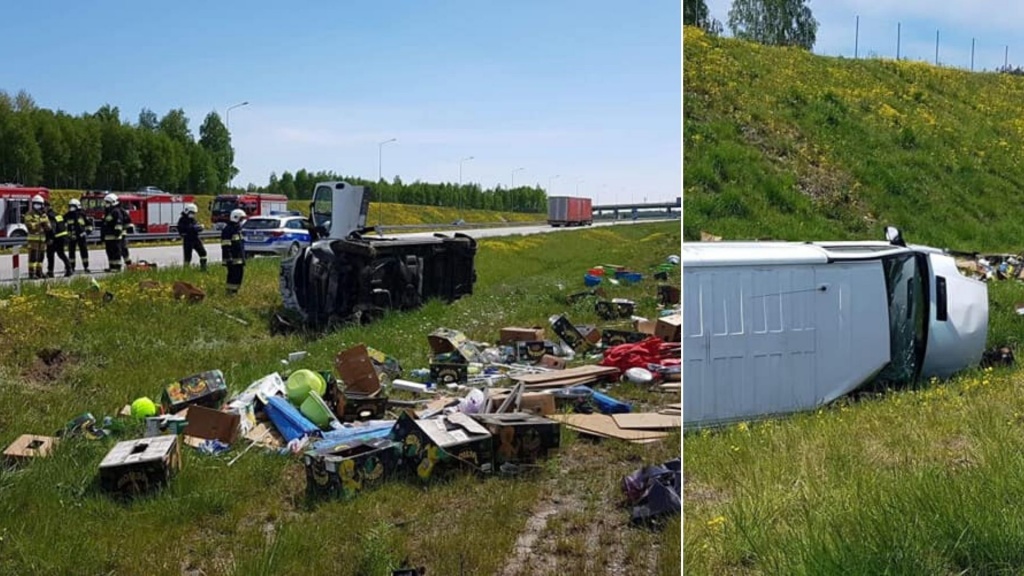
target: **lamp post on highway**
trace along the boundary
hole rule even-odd
[[[514,180],[516,172],[521,171],[525,169],[524,167],[520,167],[515,169],[511,173],[510,196],[511,211],[515,211],[514,200]]]
[[[459,208],[461,211],[462,205],[462,200],[463,192],[462,194],[463,172],[463,162],[468,161],[475,159],[474,156],[468,156],[468,157],[460,159],[459,164],[459,181],[458,198]]]
[[[241,107],[249,105],[249,101],[246,101],[230,106],[226,109],[225,118],[225,124],[229,139],[229,141],[231,137],[230,130],[230,112],[232,109]],[[229,188],[232,187],[234,174],[232,172],[229,182]],[[232,148],[232,154],[233,152],[233,146]]]
[[[384,141],[378,143],[378,184],[380,184],[382,180],[382,152],[383,146],[389,143],[398,141],[396,137],[391,139]],[[383,196],[378,207],[378,229],[382,224]]]
[[[549,178],[549,184],[547,192],[550,195],[552,187],[552,181],[560,177],[560,175],[556,175]]]

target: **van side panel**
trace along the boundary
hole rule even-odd
[[[888,320],[884,279],[878,261],[824,264],[684,267],[684,375],[683,386],[685,427],[705,425],[810,409],[853,390],[880,370],[889,360]]]

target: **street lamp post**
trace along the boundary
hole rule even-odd
[[[391,139],[384,141],[378,143],[378,184],[380,184],[382,180],[382,149],[385,144],[398,141],[396,137]],[[379,203],[378,214],[378,229],[382,226],[383,197]]]
[[[465,161],[469,161],[474,159],[474,156],[470,156],[465,158],[460,159],[459,164],[459,187],[458,191],[459,201],[459,208],[461,211],[462,205],[462,190],[463,174],[463,170],[462,166]]]
[[[227,133],[230,141],[230,112],[232,109],[246,106],[249,104],[248,100],[240,103],[230,106],[226,109],[225,118],[225,122]],[[229,182],[229,188],[233,186],[233,179],[234,175],[232,172]],[[233,146],[232,151],[233,153]]]
[[[513,170],[511,174],[511,183],[509,192],[510,198],[511,210],[515,212],[514,199],[514,180],[516,172],[521,171],[525,169],[524,167],[520,167]]]

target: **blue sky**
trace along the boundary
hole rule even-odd
[[[812,0],[808,3],[819,25],[814,53],[853,58],[856,44],[858,57],[896,58],[897,36],[897,23],[899,28],[901,58],[935,63],[936,31],[940,32],[938,62],[943,65],[970,70],[972,42],[974,38],[974,69],[992,71],[1007,62],[1012,66],[1024,66],[1024,42],[1019,41],[1019,24],[1024,16],[1024,3],[1001,0],[957,0],[953,1],[915,0],[886,1],[872,0]],[[732,0],[706,0],[712,17],[722,22],[728,35],[727,19]],[[859,34],[856,26],[859,15]]]
[[[584,194],[601,202],[672,199],[680,195],[680,5],[678,1],[540,0],[351,1],[265,2],[192,1],[156,2],[101,1],[8,2],[4,9],[6,55],[0,62],[0,90],[27,90],[40,106],[79,114],[109,103],[134,122],[144,106],[161,116],[174,107],[186,110],[195,136],[205,114],[248,100],[250,105],[231,110],[230,123],[240,172],[234,183],[265,183],[271,171],[322,169],[376,179],[381,140],[399,139],[382,147],[382,176],[407,181],[458,181],[461,158],[464,182],[509,186],[514,169],[516,184],[552,184],[553,194]]]

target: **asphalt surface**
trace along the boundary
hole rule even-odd
[[[447,235],[453,235],[456,231],[478,239],[482,238],[543,233],[564,233],[586,229],[587,228],[556,228],[546,225],[532,225],[507,227],[475,229],[471,227],[461,230],[448,229],[441,232]],[[133,246],[129,244],[130,254],[134,263],[145,261],[155,264],[160,268],[182,266],[184,259],[182,245],[152,247],[144,246]],[[91,276],[101,277],[106,275],[103,271],[109,264],[104,250],[97,248],[89,251]],[[0,255],[0,285],[8,284],[14,281],[13,255]],[[221,249],[218,238],[212,238],[205,240],[210,266],[221,262]],[[21,280],[28,283],[28,252],[23,246],[19,253]],[[406,238],[428,238],[433,236],[434,232],[416,232],[418,233],[389,234],[385,237]],[[631,225],[633,221],[627,220],[594,222],[593,227]],[[55,276],[60,279],[64,272],[63,265],[58,259],[55,264]],[[78,258],[76,276],[86,275],[81,269],[81,262]],[[192,266],[198,266],[198,258],[194,253]],[[646,223],[660,220],[642,219],[636,223]]]

